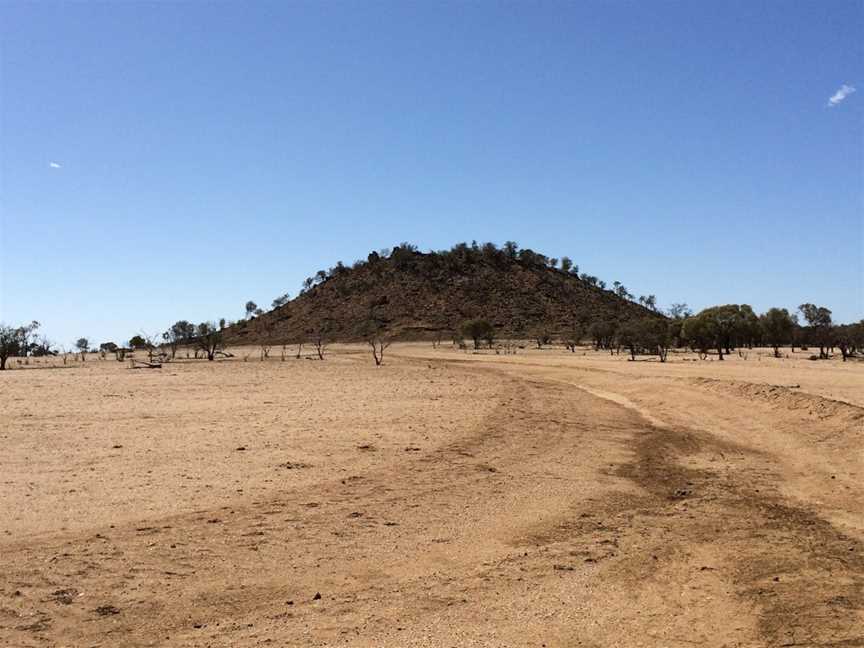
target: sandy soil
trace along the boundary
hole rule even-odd
[[[864,363],[809,362],[803,352],[781,360],[755,350],[719,364],[678,354],[665,364],[585,351],[522,350],[516,355],[475,354],[427,345],[394,345],[378,370],[363,348],[339,347],[325,360],[175,362],[157,370],[130,370],[122,363],[98,361],[0,372],[0,646],[678,646],[864,646]]]

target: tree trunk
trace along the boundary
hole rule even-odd
[[[772,348],[774,348],[774,356],[775,358],[779,358],[780,356],[779,350],[779,346],[776,345]]]
[[[722,345],[718,345],[717,348],[718,354],[718,358],[721,362],[722,361],[724,360],[723,353],[723,349]]]
[[[1,358],[0,356],[0,370],[5,370],[6,368],[6,364],[7,358],[6,356],[2,356]]]

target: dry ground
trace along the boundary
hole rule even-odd
[[[325,360],[176,362],[157,370],[132,370],[112,361],[3,372],[0,383],[0,646],[64,646],[863,646],[864,629],[864,363],[808,362],[803,352],[777,361],[758,351],[719,364],[677,355],[667,365],[584,351],[520,351],[518,355],[468,354],[422,344],[390,347],[386,366],[376,370],[364,349],[344,347]]]

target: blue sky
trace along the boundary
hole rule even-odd
[[[717,303],[751,303],[757,310],[811,301],[831,308],[839,321],[864,317],[862,202],[863,11],[861,2],[468,2],[148,3],[5,3],[0,6],[0,321],[15,323],[38,319],[51,339],[66,345],[83,334],[97,342],[163,330],[173,321],[240,317],[247,298],[264,305],[286,290],[295,296],[304,276],[405,240],[436,250],[462,240],[513,240],[551,256],[569,255],[582,269],[639,294],[655,293],[661,305],[684,300],[696,309]],[[829,105],[843,84],[860,89]]]

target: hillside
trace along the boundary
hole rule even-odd
[[[298,297],[271,311],[249,320],[236,323],[226,330],[226,341],[236,344],[257,342],[263,335],[279,343],[306,340],[312,332],[324,326],[330,339],[344,341],[361,340],[371,320],[395,338],[410,340],[446,338],[467,319],[482,318],[492,323],[499,335],[525,338],[541,328],[553,334],[569,331],[578,319],[586,323],[608,319],[627,320],[637,317],[662,316],[597,285],[596,278],[553,267],[553,260],[529,250],[498,249],[490,245],[480,247],[461,244],[445,252],[421,253],[409,246],[396,247],[387,257],[372,252],[366,260],[349,267],[340,264],[307,280],[303,291]]]

